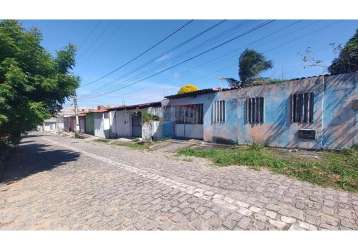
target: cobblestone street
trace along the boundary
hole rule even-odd
[[[258,171],[239,166],[217,168],[204,159],[179,158],[172,153],[144,151],[65,137],[44,135],[32,135],[23,139],[21,145],[7,164],[4,180],[0,185],[0,229],[5,230],[21,229],[124,230],[318,230],[322,229],[335,230],[345,230],[358,229],[358,195],[317,186],[280,175],[276,175],[266,170]]]

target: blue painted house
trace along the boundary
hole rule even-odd
[[[222,89],[205,89],[189,93],[167,96],[162,104],[163,110],[162,137],[187,138],[195,138],[210,142],[245,144],[257,143],[277,147],[316,149],[334,149],[347,148],[358,143],[358,73],[335,75],[326,75],[290,80],[280,83]]]

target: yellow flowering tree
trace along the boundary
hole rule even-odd
[[[178,94],[181,94],[193,92],[198,90],[200,89],[196,86],[190,83],[187,84],[183,86],[179,89]]]

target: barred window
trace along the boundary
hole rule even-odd
[[[179,124],[203,124],[203,104],[194,104],[192,105],[184,105],[176,106],[175,109],[175,115],[176,123]]]
[[[264,97],[256,97],[252,98],[247,98],[246,101],[245,109],[246,111],[246,123],[253,124],[262,124],[264,121]]]
[[[221,101],[215,101],[213,105],[212,104],[211,121],[212,124],[217,123],[224,123],[225,121],[225,101],[223,100],[219,100]]]
[[[312,92],[308,93],[298,93],[291,95],[290,105],[291,107],[291,122],[296,123],[313,123],[314,103],[314,94],[315,93]]]

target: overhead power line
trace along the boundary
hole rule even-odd
[[[173,32],[168,35],[156,43],[133,58],[129,60],[123,64],[117,67],[111,71],[98,78],[97,79],[87,83],[85,86],[95,83],[99,81],[116,72],[124,67],[129,64],[138,59],[148,52],[161,44],[180,31],[193,22],[195,20],[189,20],[178,28]]]
[[[188,49],[182,53],[172,58],[171,59],[170,57],[171,61],[182,60],[183,57],[188,55],[194,51],[195,52],[207,45],[209,43],[219,40],[219,39],[224,40],[226,39],[227,35],[232,36],[233,33],[236,29],[241,28],[242,24],[246,22],[241,23],[241,21],[239,24],[229,28],[212,37],[211,37],[192,47]],[[131,78],[140,78],[145,75],[148,71],[148,69],[146,72],[144,71],[138,74]],[[117,80],[129,81],[131,77],[127,77],[124,79],[122,78]]]
[[[336,22],[326,25],[323,26],[308,32],[305,32],[296,36],[295,35],[293,39],[289,39],[287,42],[281,43],[273,48],[264,51],[263,53],[270,52],[276,49],[278,49],[289,44],[300,40],[308,36],[314,34],[312,33],[317,34],[325,29],[326,29],[340,22],[336,20]],[[286,26],[271,33],[253,41],[250,42],[246,45],[250,45],[258,42],[265,39],[274,34],[279,33],[282,29],[286,29],[300,22],[303,22],[300,20],[292,23]],[[224,66],[219,68],[212,74],[204,78],[200,78],[200,80],[204,81],[211,78],[216,77],[214,76],[221,72],[220,71],[228,67],[227,65]],[[219,58],[214,58],[214,60],[206,61],[208,62],[198,64],[198,66],[200,66],[213,62],[222,57],[221,55]],[[300,28],[300,30],[304,30],[308,27],[312,27],[312,23],[308,25],[303,26],[305,27]],[[243,46],[239,46],[241,47],[237,48],[229,52],[233,52],[235,51],[243,48]],[[137,91],[129,91],[131,92],[127,92],[124,94],[128,94]],[[96,96],[92,96],[93,99]],[[225,57],[227,56],[229,55],[225,55]],[[168,79],[170,78],[166,78],[164,79]]]
[[[193,56],[173,65],[166,68],[150,75],[148,76],[133,82],[118,89],[109,91],[102,94],[95,96],[97,97],[109,94],[115,92],[120,91],[120,90],[128,87],[143,81],[146,80],[170,70],[187,62],[197,58],[214,50],[225,45],[238,39],[255,31],[266,26],[275,21],[276,20],[270,20],[256,26],[245,32],[231,38],[219,44],[201,52]]]
[[[191,37],[182,42],[179,43],[171,48],[160,54],[159,55],[152,58],[139,66],[128,73],[123,75],[120,77],[114,80],[115,81],[126,81],[129,80],[125,78],[130,78],[133,74],[140,70],[145,68],[150,65],[151,65],[164,56],[167,55],[180,48],[192,41],[198,38],[208,32],[212,30],[225,22],[226,22],[226,20],[222,20],[214,24],[205,29]],[[96,89],[100,89],[103,87],[98,87],[100,88],[96,88]],[[137,73],[134,77],[138,75]]]
[[[198,33],[186,40],[176,45],[170,49],[151,59],[147,61],[124,76],[116,80],[120,80],[121,79],[129,76],[141,69],[142,69],[156,61],[162,57],[178,49],[192,41],[208,32],[212,30],[218,26],[226,22],[226,20],[222,20],[220,21]]]
[[[195,68],[201,67],[204,65],[215,62],[222,58],[228,57],[229,56],[233,53],[238,51],[244,47],[251,46],[256,43],[257,43],[274,35],[281,32],[286,29],[290,28],[291,27],[303,21],[301,20],[297,20],[285,26],[275,30],[274,31],[255,40],[250,42],[244,46],[241,46],[233,50],[228,51],[228,52],[213,59],[211,59],[203,63],[204,62],[201,62],[194,66],[191,66],[191,70]]]
[[[328,24],[313,30],[306,32],[303,33],[296,36],[295,35],[293,39],[290,39],[274,47],[267,50],[263,50],[262,53],[266,54],[274,50],[279,49],[290,44],[298,41],[305,38],[310,35],[319,33],[320,32],[325,29],[326,29],[339,22],[340,21],[336,21],[336,22]],[[205,81],[211,78],[212,78],[219,73],[220,73],[220,71],[228,67],[229,64],[228,64],[221,67],[216,70],[215,70],[214,74],[209,75],[204,78],[200,78],[200,80]],[[309,26],[313,26],[311,25],[307,25],[303,28],[300,29],[303,30],[307,28]],[[204,65],[208,63],[204,63],[200,65]],[[252,43],[256,43],[257,41],[252,42]]]

